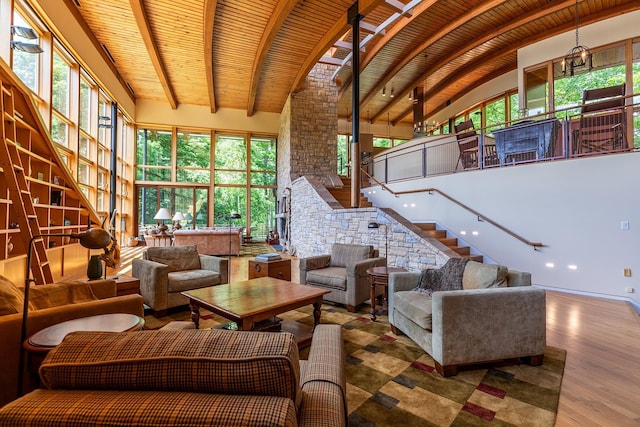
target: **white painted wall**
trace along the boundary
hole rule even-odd
[[[389,185],[393,192],[432,187],[436,188],[530,241],[541,242],[545,246],[537,251],[484,222],[440,196],[427,194],[403,195],[397,198],[378,188],[375,194],[369,195],[375,206],[390,207],[413,222],[436,221],[498,263],[520,270],[531,272],[535,284],[564,289],[631,299],[640,308],[640,257],[637,252],[640,242],[640,152],[580,159],[548,162],[460,173]],[[629,230],[621,230],[621,221],[629,221]],[[631,268],[632,277],[623,277],[624,268]],[[633,287],[636,293],[626,293],[625,287]],[[577,266],[576,270],[568,269],[569,264]],[[547,268],[546,263],[553,263],[555,267]],[[468,234],[461,236],[463,229]]]

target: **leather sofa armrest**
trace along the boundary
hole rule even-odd
[[[306,275],[307,271],[329,267],[330,263],[331,257],[330,255],[320,255],[304,258],[300,258],[299,262],[300,278],[300,283],[304,284],[306,281]]]
[[[214,271],[219,273],[222,278],[222,283],[224,284],[229,282],[228,271],[228,259],[215,256],[199,254],[200,259],[201,267],[204,270]]]
[[[543,354],[546,343],[546,295],[544,290],[528,286],[523,287],[478,289],[455,291],[434,292],[432,298],[432,307],[433,357],[444,365],[462,364],[471,361],[476,362]]]
[[[144,298],[144,302],[155,311],[163,310],[168,308],[168,266],[164,264],[148,260],[138,259],[132,260],[132,276],[140,279],[140,291]]]

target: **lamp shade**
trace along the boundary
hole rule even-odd
[[[171,214],[167,208],[160,208],[159,210],[154,217],[154,219],[159,220],[171,220],[172,218]]]
[[[368,228],[371,229],[377,229],[379,228],[379,224],[376,222],[369,222],[368,224]]]
[[[171,220],[176,221],[186,220],[187,218],[180,212],[176,212]]]

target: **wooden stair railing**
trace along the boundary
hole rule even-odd
[[[453,198],[445,193],[435,188],[429,188],[396,192],[394,191],[371,175],[363,168],[361,170],[367,177],[373,181],[383,189],[396,197],[407,194],[423,193],[427,193],[431,194],[436,193],[448,200],[471,213],[478,218],[478,220],[483,221],[492,225],[503,232],[509,235],[527,245],[532,246],[536,251],[538,247],[543,247],[544,245],[539,242],[534,242],[530,241],[501,225]]]

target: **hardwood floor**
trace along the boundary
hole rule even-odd
[[[552,291],[547,291],[547,344],[567,350],[567,359],[562,385],[556,427],[572,426],[640,426],[640,318],[631,305],[625,302]],[[247,267],[249,257],[231,257],[231,280],[246,280],[248,276]],[[120,271],[124,274],[130,273],[131,259],[139,256],[144,248],[123,248]],[[292,280],[296,282],[299,278],[298,260],[292,257]]]

